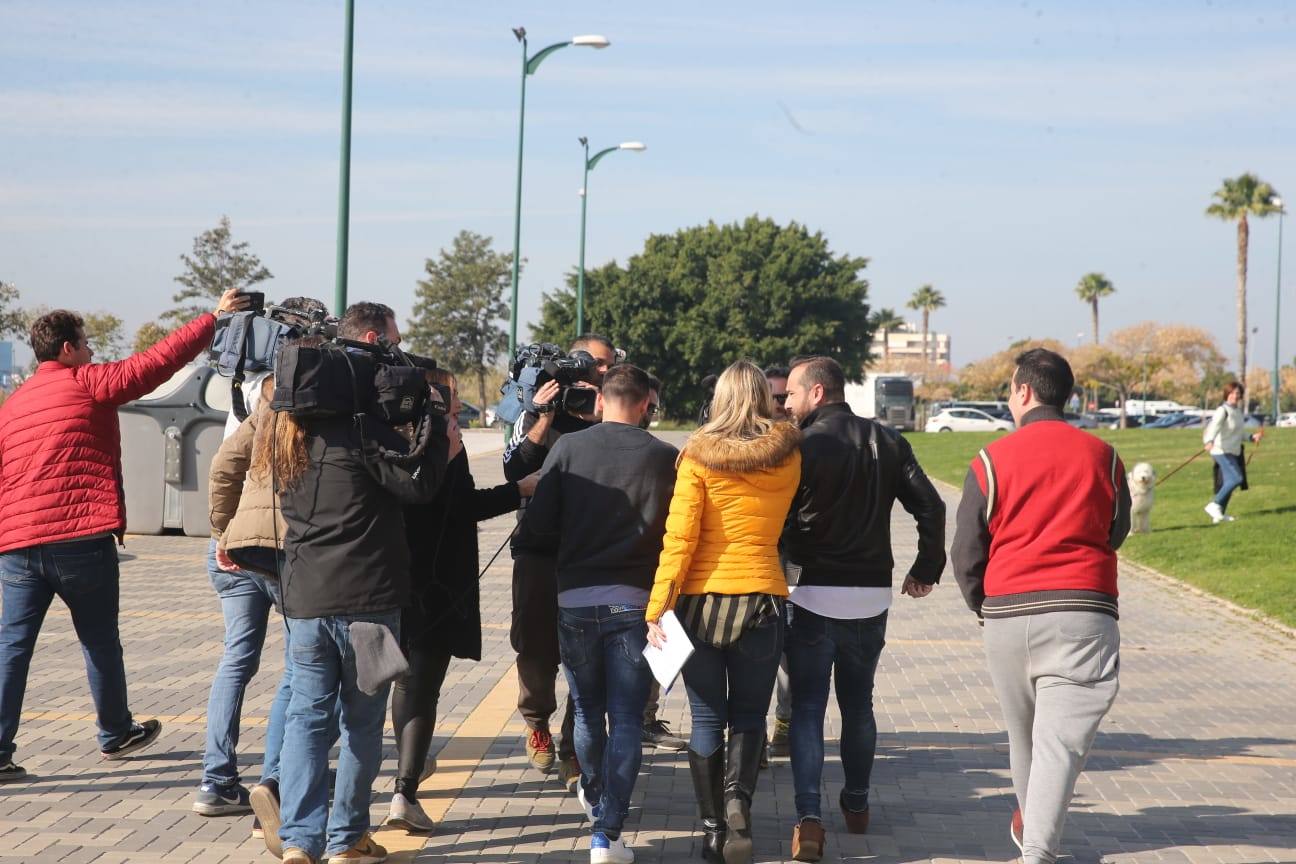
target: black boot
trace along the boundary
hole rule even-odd
[[[718,749],[711,756],[703,757],[689,749],[689,764],[703,829],[702,859],[715,864],[723,864],[722,849],[725,843],[726,825],[723,817],[724,795],[724,749]]]
[[[724,864],[750,864],[753,855],[750,809],[756,786],[761,758],[764,747],[764,730],[759,730],[752,732],[730,733],[728,744],[725,786],[725,819],[729,830],[723,850]]]

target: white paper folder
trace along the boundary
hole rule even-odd
[[[667,611],[658,622],[665,634],[666,639],[664,647],[659,649],[650,644],[646,646],[643,653],[655,678],[665,692],[669,690],[686,662],[694,650],[693,644],[673,611]]]

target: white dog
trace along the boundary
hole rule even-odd
[[[1155,499],[1156,472],[1149,463],[1141,462],[1136,464],[1126,477],[1131,496],[1131,533],[1151,533],[1150,515]]]

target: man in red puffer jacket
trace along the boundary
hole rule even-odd
[[[203,314],[148,350],[116,363],[94,364],[80,316],[61,309],[42,316],[31,327],[31,343],[39,364],[36,372],[0,408],[0,772],[0,783],[23,779],[26,772],[12,761],[31,657],[46,613],[56,594],[68,607],[85,656],[88,679],[97,710],[99,748],[106,759],[120,759],[151,745],[160,732],[159,720],[135,723],[127,704],[126,680],[118,629],[119,573],[114,537],[120,542],[126,527],[117,408],[153,390],[199,354],[212,340],[217,314],[245,308],[248,299],[232,289],[222,296],[214,314]]]

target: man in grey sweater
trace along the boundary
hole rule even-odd
[[[570,433],[559,439],[546,460],[540,482],[525,515],[526,529],[538,536],[556,537],[560,656],[576,708],[575,741],[581,772],[578,795],[592,823],[591,864],[628,864],[635,859],[621,834],[640,764],[643,713],[652,677],[643,652],[646,642],[645,610],[662,544],[665,522],[674,484],[677,451],[638,426],[648,409],[650,381],[645,371],[624,363],[607,371],[598,401],[603,422],[586,430]]]

